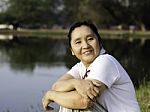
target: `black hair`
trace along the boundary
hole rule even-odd
[[[70,28],[68,35],[69,45],[71,48],[71,34],[74,29],[83,25],[88,27],[92,29],[91,30],[95,33],[98,38],[99,43],[101,46],[101,38],[99,34],[96,26],[90,21],[80,21],[82,22],[77,22],[73,24]]]

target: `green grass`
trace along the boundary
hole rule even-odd
[[[66,38],[67,34],[67,30],[55,30],[43,29],[45,30],[41,29],[34,30],[32,29],[24,29],[20,30],[0,30],[0,34],[8,35],[8,34],[21,37],[22,36],[34,37],[32,36],[37,37],[45,37],[56,38],[61,39]]]
[[[69,29],[22,29],[20,30],[0,30],[0,34],[10,34],[18,36],[30,36],[45,37],[45,36],[48,37],[61,38],[59,39],[66,38],[67,34]],[[104,38],[115,38],[119,39],[120,37],[120,39],[125,38],[150,38],[150,31],[143,31],[135,30],[137,31],[123,30],[108,30],[100,29],[99,31],[100,35]]]
[[[150,82],[146,85],[141,85],[137,90],[136,88],[136,93],[137,97],[141,110],[141,112],[150,112]]]

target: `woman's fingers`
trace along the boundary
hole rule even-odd
[[[99,95],[100,91],[99,87],[95,87],[93,88],[96,93],[97,97]]]
[[[50,101],[44,98],[43,97],[42,101],[44,112],[46,111],[53,110],[55,110],[53,108],[49,106],[50,102]]]
[[[87,91],[88,98],[93,101],[95,101],[96,97],[96,96],[92,94],[96,94],[90,91]]]
[[[100,88],[99,90],[101,83],[100,85],[100,81],[96,80],[80,80],[80,82],[78,86],[76,86],[76,89],[79,94],[85,98],[88,98],[93,99],[93,98],[98,96],[100,91]]]
[[[98,87],[92,87],[86,92],[88,97],[88,98],[92,100],[93,101],[95,101],[97,96],[99,95],[99,91],[100,92]]]
[[[77,83],[75,88],[80,95],[86,98],[88,98],[87,91],[92,88],[94,87],[94,85],[91,80],[79,80],[79,82]]]
[[[54,102],[50,100],[48,96],[49,96],[49,90],[42,99],[42,102],[44,111],[53,110],[53,108],[48,105],[51,104],[49,103]]]
[[[93,79],[92,82],[95,86],[100,87],[102,84],[100,81]]]
[[[46,98],[46,96],[44,96],[42,100],[43,107],[44,111],[46,111],[48,107],[49,102]]]

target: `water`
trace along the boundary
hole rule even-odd
[[[10,66],[7,64],[2,64],[4,65],[0,65],[1,66],[0,71],[1,76],[0,77],[0,86],[1,90],[0,95],[0,111],[5,110],[10,110],[10,112],[21,112],[25,111],[27,112],[31,111],[31,110],[33,106],[33,110],[38,110],[38,111],[42,110],[41,102],[42,96],[43,96],[45,91],[47,91],[57,78],[62,74],[59,73],[65,73],[67,70],[67,68],[63,66],[56,66],[50,67],[38,66],[38,65],[34,68],[33,72],[23,72],[19,71],[19,72],[11,70]],[[59,72],[58,70],[59,68]]]
[[[18,38],[20,37],[16,37],[12,40],[6,40],[0,41],[0,112],[42,112],[42,106],[41,101],[44,94],[60,76],[68,71],[70,67],[78,61],[73,57],[72,57],[70,51],[69,53],[68,47],[67,40],[63,39],[60,40],[47,38],[38,38],[24,37]],[[150,46],[150,40],[148,39],[143,40],[137,39],[132,40],[126,39],[104,39],[103,42],[104,48],[111,54],[117,58],[128,72],[136,87],[138,87],[139,83],[145,83],[150,80],[150,71],[149,67],[150,59],[150,54],[149,50]],[[55,110],[58,110],[58,106],[54,103]]]
[[[62,55],[64,55],[66,51],[65,50],[65,41],[51,40],[45,38],[43,39],[29,38],[31,39],[25,38],[18,39],[16,38],[15,40],[11,41],[0,41],[0,112],[8,112],[6,111],[15,112],[27,112],[36,111],[41,112],[42,110],[42,106],[41,101],[44,94],[51,86],[60,76],[68,71],[68,69],[65,65]]]

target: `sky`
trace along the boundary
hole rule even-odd
[[[6,2],[9,0],[0,0],[0,12],[2,12],[6,10],[7,6]]]

